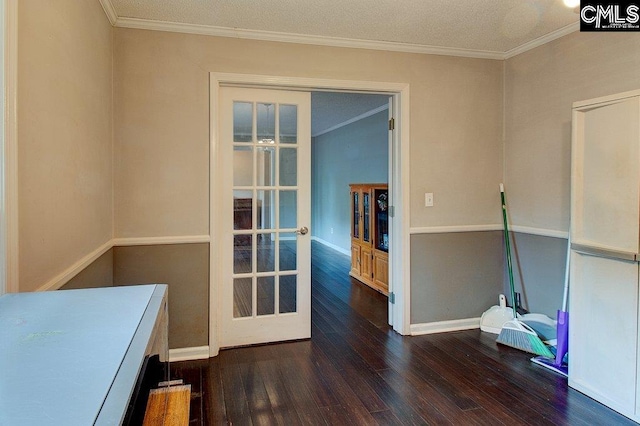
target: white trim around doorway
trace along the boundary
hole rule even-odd
[[[18,42],[18,0],[3,0],[1,4],[2,10],[2,19],[4,20],[2,41],[3,45],[3,82],[3,108],[2,112],[3,126],[3,136],[0,142],[0,149],[4,150],[0,155],[0,159],[3,163],[0,171],[3,175],[0,181],[2,186],[0,190],[2,217],[0,226],[2,227],[1,238],[2,249],[0,253],[3,257],[2,267],[3,271],[1,292],[18,292],[18,274],[19,270],[18,257],[18,159],[17,136],[17,88],[18,72],[17,68]]]
[[[210,241],[209,341],[209,356],[216,356],[219,351],[219,326],[218,315],[221,309],[219,293],[221,276],[218,236],[223,231],[220,227],[220,214],[216,195],[221,189],[221,180],[216,166],[219,160],[218,111],[219,88],[223,85],[268,88],[283,90],[336,91],[365,92],[392,96],[397,130],[393,134],[391,144],[393,166],[391,170],[391,204],[396,209],[391,231],[390,291],[394,293],[395,301],[390,319],[396,332],[405,335],[410,334],[410,229],[409,178],[409,84],[401,83],[287,77],[211,72],[210,77]]]

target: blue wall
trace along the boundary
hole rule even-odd
[[[349,183],[388,183],[388,111],[384,110],[371,116],[335,130],[312,138],[312,225],[311,230],[312,236],[336,246],[348,253],[350,252],[350,208]]]

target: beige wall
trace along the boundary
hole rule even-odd
[[[18,91],[19,269],[19,291],[35,290],[112,238],[112,79],[113,31],[98,1],[58,0],[54,1],[20,0],[18,23]]]
[[[505,154],[505,184],[507,189],[510,214],[514,224],[561,231],[567,231],[569,222],[570,179],[571,111],[573,102],[640,88],[640,38],[637,34],[599,33],[582,33],[576,32],[505,61],[505,119],[506,131]]]
[[[115,233],[117,237],[208,234],[209,71],[320,78],[404,82],[411,84],[411,226],[418,226],[499,223],[497,185],[501,180],[502,124],[502,63],[498,61],[289,44],[117,28],[115,39]],[[425,209],[422,201],[426,190],[435,193],[436,207]]]

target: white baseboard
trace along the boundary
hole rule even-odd
[[[312,236],[311,239],[330,248],[350,257],[351,255],[350,251],[324,240],[318,237]]]
[[[172,362],[194,360],[209,359],[209,346],[201,346],[199,347],[192,347],[172,349],[169,350],[169,361]]]
[[[464,319],[425,323],[417,324],[410,324],[410,331],[412,336],[428,334],[474,329],[479,328],[480,326],[480,318],[470,318]]]

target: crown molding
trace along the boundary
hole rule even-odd
[[[117,27],[193,34],[246,39],[326,46],[391,51],[409,53],[427,54],[501,60],[505,57],[503,52],[440,47],[405,43],[377,41],[343,38],[307,35],[268,31],[231,28],[140,19],[136,18],[118,18],[114,25]]]
[[[390,105],[386,104],[361,114],[343,122],[337,124],[320,132],[310,135],[313,137],[317,137],[338,129],[366,118],[383,111],[388,110],[389,106]]]
[[[309,35],[269,31],[233,28],[195,24],[191,24],[123,17],[118,17],[111,0],[99,0],[111,24],[116,27],[192,34],[256,40],[338,47],[390,51],[398,52],[500,60],[505,60],[545,44],[579,30],[579,22],[573,23],[523,44],[506,52],[443,47],[408,43],[367,40],[324,36]]]
[[[571,24],[521,45],[504,53],[502,59],[508,59],[557,39],[577,31],[580,29],[579,21]]]
[[[114,7],[111,1],[112,0],[99,0],[99,1],[102,6],[104,11],[112,26],[115,26],[118,19],[118,17]]]

